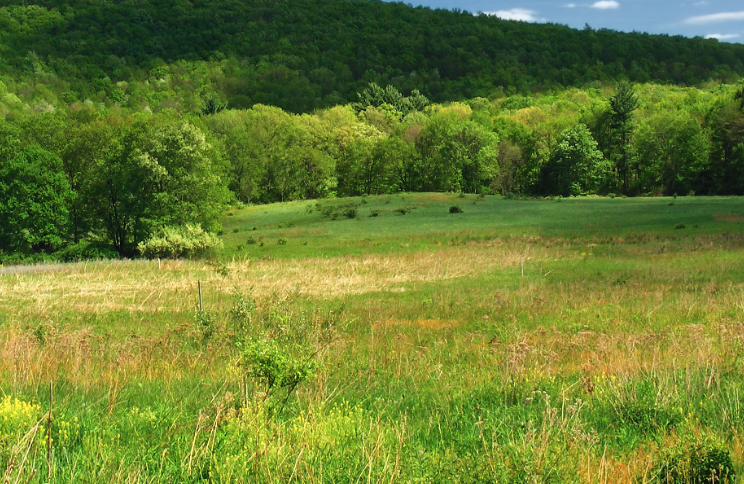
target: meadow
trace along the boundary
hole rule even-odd
[[[119,260],[0,267],[0,468],[4,483],[116,482],[387,483],[668,483],[735,482],[744,469],[744,210],[744,199],[733,197],[515,199],[493,196],[424,193],[293,202],[232,209],[223,216],[223,249],[204,260]]]

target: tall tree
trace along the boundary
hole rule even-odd
[[[647,118],[640,123],[633,141],[633,150],[637,155],[639,178],[639,190],[644,193],[662,193],[666,195],[678,194],[685,195],[691,191],[700,191],[697,179],[707,168],[709,156],[710,143],[697,120],[685,112],[679,111],[674,112],[664,111]]]
[[[630,169],[629,163],[631,159],[630,148],[630,140],[633,130],[632,116],[634,111],[638,108],[639,102],[637,97],[632,87],[629,83],[623,82],[617,85],[615,95],[610,99],[611,115],[611,127],[613,131],[613,160],[620,179],[622,192],[627,194],[629,181]]]
[[[52,252],[62,247],[67,240],[68,230],[68,206],[71,196],[71,191],[65,175],[62,170],[62,162],[57,156],[37,146],[24,148],[15,158],[0,164],[0,250],[10,253]]]
[[[606,184],[610,170],[610,165],[597,148],[597,144],[587,127],[581,123],[576,126],[564,132],[548,163],[544,168],[543,175],[544,179],[543,184],[547,193],[565,196],[574,196],[598,193]]]

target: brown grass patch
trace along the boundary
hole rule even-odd
[[[246,260],[227,264],[228,274],[225,278],[203,261],[164,261],[161,270],[157,270],[157,262],[141,260],[133,261],[113,261],[63,265],[35,266],[28,270],[17,269],[0,277],[0,308],[12,314],[22,308],[31,313],[44,313],[52,309],[70,309],[80,312],[97,313],[115,311],[146,312],[169,311],[189,311],[194,309],[197,292],[197,282],[201,281],[205,300],[213,307],[222,301],[224,296],[240,292],[260,297],[276,294],[294,294],[318,298],[332,298],[350,294],[405,290],[407,285],[458,278],[499,270],[518,264],[520,255],[503,249],[466,247],[402,254],[386,254],[293,260]]]
[[[388,329],[402,326],[407,327],[422,328],[420,329],[442,330],[451,329],[462,325],[463,321],[453,320],[429,319],[417,319],[413,320],[393,320],[379,321],[373,324],[374,329]]]
[[[713,217],[716,222],[740,222],[744,221],[744,216],[734,213],[721,213],[717,214],[714,214]]]

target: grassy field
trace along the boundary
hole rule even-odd
[[[252,206],[225,214],[224,249],[212,259],[196,261],[111,261],[0,268],[0,468],[4,482],[154,482],[575,483],[735,482],[744,468],[744,198],[508,200],[504,198],[437,194],[403,195]],[[204,311],[198,311],[200,284]]]

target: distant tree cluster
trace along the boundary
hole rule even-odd
[[[15,123],[1,122],[0,158],[0,251],[6,254],[58,253],[63,258],[94,256],[112,251],[124,255],[132,255],[137,244],[165,227],[199,224],[212,231],[220,229],[218,220],[231,196],[226,187],[227,167],[222,163],[220,153],[208,141],[204,131],[193,123],[176,116],[96,116],[91,112],[40,114]]]

